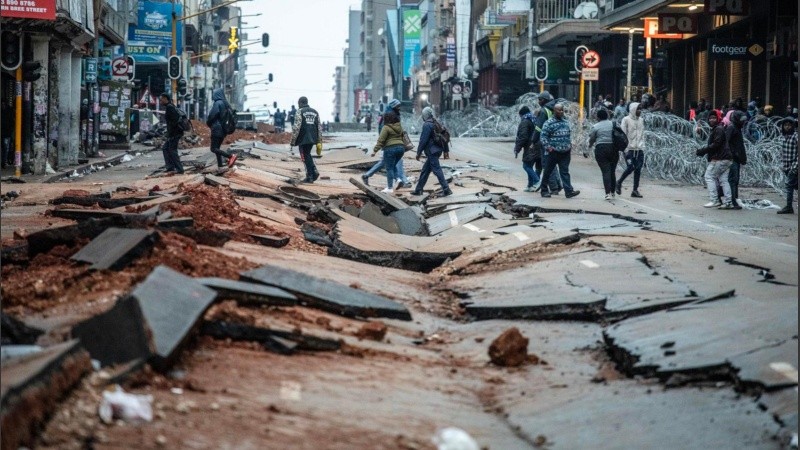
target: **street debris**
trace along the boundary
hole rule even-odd
[[[142,422],[151,422],[153,418],[152,404],[153,400],[153,395],[140,395],[127,393],[118,385],[114,385],[112,390],[107,390],[103,392],[103,399],[98,409],[99,416],[104,423],[109,424],[113,423],[115,419],[133,423]]]
[[[529,340],[522,335],[517,327],[512,327],[505,331],[489,345],[488,353],[492,363],[501,366],[512,367],[519,366],[525,363],[528,357],[527,349]]]
[[[438,430],[432,438],[432,442],[437,446],[437,450],[480,450],[481,448],[473,438],[465,431],[459,428],[453,427],[449,427]]]

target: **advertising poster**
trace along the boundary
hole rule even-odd
[[[404,77],[413,77],[412,68],[419,65],[421,29],[421,18],[419,10],[409,10],[407,9],[403,11],[403,37],[404,47],[403,70]]]
[[[182,16],[182,5],[178,3],[172,3],[149,1],[139,1],[138,10],[138,20],[136,24],[129,27],[127,54],[135,58],[138,63],[166,63],[168,57],[171,53],[172,41],[172,24],[173,10],[177,18]],[[182,54],[182,43],[183,26],[179,21],[176,31],[177,54]]]

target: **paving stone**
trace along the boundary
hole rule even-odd
[[[71,257],[71,259],[92,264],[91,268],[95,270],[120,270],[152,247],[157,239],[157,234],[153,231],[138,229],[109,228]]]
[[[383,317],[404,320],[411,320],[411,315],[405,306],[381,296],[363,291],[331,281],[315,277],[299,272],[270,265],[267,265],[242,273],[243,279],[278,287],[289,291],[295,294],[300,298],[301,302],[317,308],[350,317]]]
[[[282,289],[257,283],[250,283],[220,278],[199,278],[196,280],[205,286],[215,290],[218,294],[218,299],[226,298],[233,299],[240,303],[248,303],[262,305],[289,306],[297,305],[298,303],[296,296]]]
[[[89,354],[85,351],[78,340],[74,340],[49,347],[37,353],[3,362],[0,376],[1,404],[0,420],[2,445],[2,449],[34,448],[34,441],[46,419],[54,413],[60,402],[84,376],[92,370]]]

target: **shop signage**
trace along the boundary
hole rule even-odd
[[[750,4],[749,0],[704,0],[704,12],[708,14],[719,15],[748,15],[750,10]]]
[[[762,44],[745,39],[708,39],[708,54],[710,59],[715,60],[755,60],[765,58],[766,49]]]
[[[658,14],[658,30],[662,33],[675,33],[698,34],[698,14],[666,13]]]
[[[25,18],[45,20],[49,20],[54,21],[56,17],[56,0],[0,0],[0,16],[4,17]]]
[[[663,39],[682,39],[684,35],[676,33],[664,33],[660,31],[659,26],[659,18],[645,18],[644,21],[644,34],[643,32],[645,38]]]

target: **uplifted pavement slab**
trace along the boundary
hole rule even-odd
[[[282,289],[257,283],[250,283],[220,278],[199,278],[196,280],[205,286],[215,290],[218,294],[218,298],[223,299],[231,299],[235,300],[239,303],[259,305],[288,306],[297,305],[298,301],[296,296]]]
[[[90,269],[99,270],[120,270],[152,247],[157,239],[157,234],[151,230],[135,229],[108,228],[79,251],[71,257],[71,259],[92,264]]]
[[[363,291],[331,281],[311,276],[304,273],[271,265],[267,265],[242,273],[243,279],[281,288],[296,294],[300,298],[301,302],[320,309],[351,317],[383,317],[404,320],[412,320],[411,314],[405,306],[381,296]]]
[[[1,402],[0,423],[2,427],[2,449],[34,448],[34,440],[46,418],[50,416],[58,405],[58,401],[69,393],[84,375],[92,370],[89,354],[85,351],[76,339],[44,349],[37,353],[3,362],[0,380],[0,385],[2,398]]]
[[[426,221],[430,235],[436,235],[461,224],[466,224],[483,216],[487,205],[481,204],[467,206],[428,218]]]
[[[340,349],[342,344],[340,340],[322,338],[286,328],[262,327],[223,321],[205,321],[201,328],[201,333],[215,338],[261,342],[268,349],[277,353],[290,354],[295,348],[310,351],[335,351]],[[294,343],[294,346],[285,345],[284,339]]]
[[[692,303],[664,311],[624,320],[604,330],[604,338],[614,358],[625,372],[667,378],[675,373],[691,379],[730,379],[743,387],[762,386],[768,389],[797,384],[797,298],[788,298],[759,301],[738,297],[703,303]]]
[[[375,188],[365,184],[360,180],[354,178],[350,178],[349,181],[363,192],[365,193],[373,200],[393,211],[404,209],[410,206],[394,195],[386,194]]]

